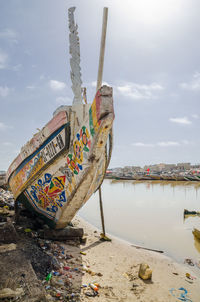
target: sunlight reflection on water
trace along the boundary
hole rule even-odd
[[[106,230],[107,232],[130,242],[134,244],[165,251],[167,255],[172,257],[179,261],[183,261],[186,258],[200,259],[200,242],[194,239],[192,232],[194,227],[200,230],[200,217],[190,217],[184,220],[184,209],[200,211],[200,183],[196,182],[169,182],[149,181],[145,182],[133,181],[114,181],[106,179],[102,186],[102,193]],[[82,217],[92,224],[101,229],[101,224],[99,206],[99,197],[97,191],[79,212]]]

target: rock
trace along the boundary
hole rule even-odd
[[[0,291],[0,297],[1,299],[6,298],[15,298],[21,296],[23,293],[24,295],[24,292],[22,288],[17,288],[15,291],[9,288],[5,288],[1,290]]]
[[[12,223],[11,222],[7,222],[7,224],[6,222],[2,228],[0,228],[0,242],[3,243],[16,243],[18,238],[17,232],[16,231]]]
[[[138,276],[144,280],[148,280],[152,278],[152,271],[149,266],[149,265],[145,263],[141,263],[139,269],[139,271]]]
[[[16,250],[16,244],[12,243],[11,244],[7,244],[3,245],[0,246],[0,253],[3,253],[9,251]]]

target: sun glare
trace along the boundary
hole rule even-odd
[[[123,1],[119,0],[118,3],[118,10],[119,8],[125,17],[126,15],[128,19],[132,18],[136,21],[146,24],[155,24],[168,22],[177,15],[181,11],[181,7],[184,1],[180,0],[127,0]]]

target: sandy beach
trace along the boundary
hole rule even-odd
[[[184,264],[178,264],[163,254],[135,247],[129,243],[108,235],[113,241],[102,241],[99,230],[78,216],[73,219],[73,230],[77,230],[81,235],[74,237],[61,237],[59,230],[52,238],[53,231],[43,224],[28,212],[23,209],[16,223],[13,208],[14,201],[11,192],[1,190],[1,202],[0,253],[0,300],[5,302],[12,301],[29,302],[76,301],[92,301],[107,302],[111,301],[130,302],[134,301],[147,302],[167,302],[172,301],[200,302],[200,259],[196,262],[189,261]],[[152,279],[144,280],[138,276],[139,268],[141,263],[147,264],[152,272]]]
[[[82,255],[82,262],[90,272],[85,272],[82,278],[82,284],[97,283],[99,287],[98,295],[95,299],[102,302],[107,301],[133,301],[150,302],[187,301],[200,302],[200,271],[194,272],[189,264],[181,265],[176,263],[171,259],[163,255],[158,253],[135,248],[128,243],[112,237],[112,242],[103,242],[99,240],[99,231],[79,217],[74,219],[74,224],[84,228],[85,235],[87,238],[86,244],[80,246],[81,250],[86,255]],[[139,265],[144,262],[148,264],[152,271],[152,279],[145,281],[138,277]],[[93,299],[83,294],[88,290],[83,288],[82,301],[88,301]],[[191,279],[186,277],[186,273],[190,273]]]

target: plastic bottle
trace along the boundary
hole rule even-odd
[[[46,278],[46,281],[50,281],[52,277],[52,275],[53,274],[49,273]]]
[[[93,290],[97,292],[98,291],[98,287],[92,283],[89,284],[89,285]]]

